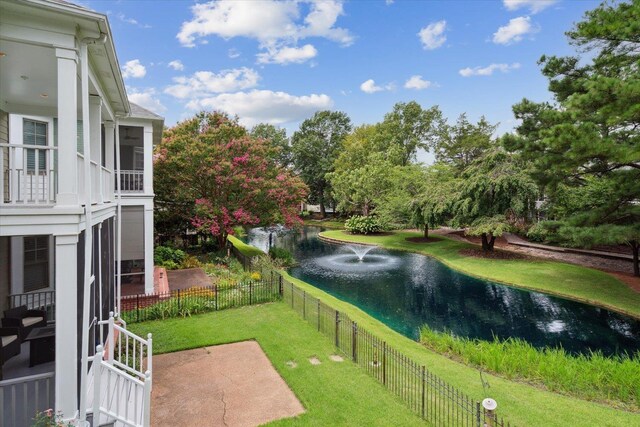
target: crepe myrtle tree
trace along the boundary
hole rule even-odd
[[[220,247],[224,246],[228,234],[233,234],[233,227],[263,225],[281,223],[290,226],[302,223],[298,213],[299,202],[307,196],[307,188],[302,181],[276,162],[277,149],[263,138],[252,138],[236,119],[219,112],[208,113],[202,112],[192,118],[179,123],[167,131],[156,153],[154,173],[162,180],[162,198],[182,201],[176,208],[184,207],[184,215],[188,215],[192,226],[216,239]]]
[[[454,216],[452,221],[454,225],[468,227],[467,234],[481,236],[482,240],[482,247],[484,251],[493,251],[495,239],[511,229],[516,221],[525,220],[532,215],[538,192],[538,188],[521,160],[514,153],[508,153],[500,148],[495,148],[476,160],[463,172],[458,194],[452,208]]]

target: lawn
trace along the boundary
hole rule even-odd
[[[277,421],[268,425],[281,426],[327,426],[331,425],[358,426],[419,425],[422,421],[379,383],[347,359],[343,362],[331,362],[328,357],[336,352],[330,341],[301,319],[286,304],[278,302],[257,306],[252,306],[199,315],[187,318],[172,319],[129,325],[135,333],[145,335],[149,332],[153,333],[154,353],[158,354],[225,343],[255,339],[266,353],[271,362],[293,391],[306,409],[306,413],[298,417]],[[308,359],[313,356],[318,357],[322,363],[316,366],[311,365]],[[292,368],[286,364],[290,361],[295,361],[298,367]]]
[[[235,236],[230,235],[226,238],[244,255],[250,257],[255,256],[264,255],[265,253],[259,249],[253,246],[247,244],[243,242]]]
[[[341,230],[322,231],[321,236],[333,239],[358,243],[375,244],[390,249],[410,251],[435,257],[450,267],[467,274],[492,280],[498,282],[557,295],[576,300],[602,306],[640,318],[640,293],[635,292],[626,285],[614,277],[601,271],[565,263],[541,260],[503,260],[485,259],[461,255],[459,251],[472,245],[438,236],[432,237],[441,239],[437,242],[425,243],[415,243],[407,241],[407,237],[422,236],[418,232],[395,232],[384,235],[367,236],[361,235],[353,235]]]
[[[328,305],[345,313],[361,327],[370,331],[413,360],[424,365],[435,374],[475,399],[481,400],[489,396],[497,400],[499,414],[507,418],[511,425],[524,426],[632,426],[640,425],[640,414],[615,409],[609,406],[551,392],[525,383],[507,380],[487,373],[483,373],[484,380],[489,382],[490,387],[486,392],[483,388],[478,370],[452,360],[428,349],[422,345],[396,332],[358,308],[334,297],[321,290],[285,274],[285,278],[294,283],[309,294],[320,299]]]

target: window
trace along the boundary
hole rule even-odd
[[[134,162],[134,170],[135,170],[139,171],[144,170],[144,148],[142,147],[134,147],[134,152],[133,150],[134,158],[133,156]]]
[[[23,144],[27,145],[47,147],[47,123],[27,119],[23,119]],[[47,156],[45,150],[26,149],[27,161],[27,171],[32,174],[35,173],[36,167],[36,160],[38,163],[38,170],[40,174],[46,173]]]
[[[32,236],[24,237],[24,292],[30,292],[49,287],[49,236]]]

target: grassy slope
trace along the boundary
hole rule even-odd
[[[344,221],[340,220],[321,220],[305,219],[304,222],[305,225],[313,226],[317,226],[332,229],[344,229]]]
[[[285,275],[286,278],[329,305],[347,314],[362,327],[367,329],[410,358],[426,367],[446,381],[474,398],[481,400],[489,395],[497,400],[499,413],[508,418],[512,425],[523,426],[623,426],[640,425],[640,414],[616,410],[607,406],[542,390],[530,385],[504,379],[484,373],[484,379],[490,383],[490,389],[485,393],[481,384],[478,370],[456,362],[425,348],[420,344],[396,332],[351,304],[342,301],[300,280]]]
[[[275,367],[303,404],[307,412],[299,417],[278,421],[271,424],[279,426],[300,425],[327,426],[331,425],[376,426],[386,426],[391,413],[394,425],[419,425],[420,419],[365,372],[347,360],[341,363],[332,362],[327,358],[336,351],[330,341],[301,319],[282,302],[258,306],[253,306],[200,315],[185,319],[173,319],[130,325],[139,334],[153,333],[155,353],[170,352],[205,346],[253,339],[257,340]],[[312,366],[307,359],[315,355],[323,362],[320,366]],[[292,369],[285,364],[291,360],[298,362],[298,367]]]
[[[230,242],[243,254],[250,257],[260,255],[264,255],[264,252],[257,248],[253,246],[247,244],[243,242],[239,239],[234,236],[230,235],[226,238]]]
[[[437,258],[449,266],[464,273],[489,279],[494,281],[553,294],[610,308],[640,318],[640,293],[635,292],[614,277],[601,271],[565,263],[550,261],[510,260],[490,260],[460,255],[459,250],[472,245],[444,238],[435,243],[413,243],[406,240],[407,237],[420,236],[420,233],[406,232],[397,232],[382,236],[370,236],[352,235],[340,230],[322,231],[321,235],[328,238],[354,242],[380,245],[388,249],[405,250],[429,255]]]

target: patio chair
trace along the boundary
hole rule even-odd
[[[4,317],[2,320],[2,327],[17,328],[19,329],[19,337],[21,343],[24,340],[32,329],[48,325],[47,324],[47,316],[45,310],[29,310],[26,305],[24,305],[4,311]]]
[[[19,337],[19,328],[0,328],[0,380],[3,380],[3,375],[2,368],[5,362],[14,356],[20,354],[21,349],[21,345]]]

